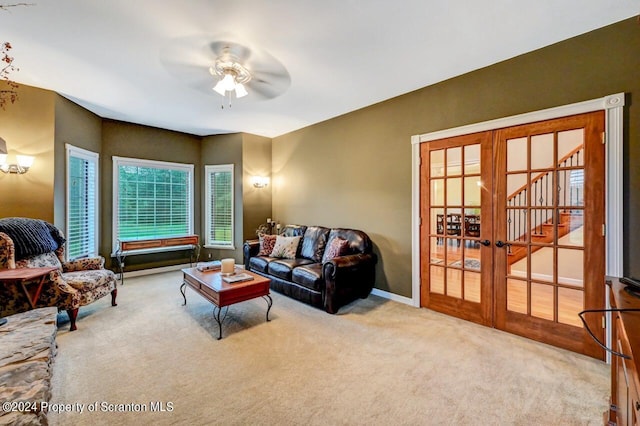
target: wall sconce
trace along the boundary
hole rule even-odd
[[[263,188],[269,185],[269,178],[267,177],[259,176],[255,176],[252,178],[253,182],[253,186],[257,188]]]
[[[34,157],[30,156],[22,155],[16,155],[17,164],[8,164],[7,161],[8,152],[5,139],[0,138],[0,170],[5,173],[18,174],[23,174],[27,172],[32,165],[34,161]]]

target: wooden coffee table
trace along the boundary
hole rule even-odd
[[[218,340],[222,339],[222,322],[225,318],[220,318],[223,307],[256,298],[261,297],[267,302],[268,306],[266,314],[266,320],[270,322],[269,315],[273,302],[270,296],[270,279],[264,277],[245,270],[240,271],[253,276],[253,280],[234,283],[228,283],[222,280],[222,274],[218,271],[198,271],[197,268],[186,268],[181,270],[184,275],[182,284],[180,290],[184,299],[183,307],[186,303],[186,296],[185,291],[187,285],[214,305],[214,318],[218,324],[219,328],[219,335]]]

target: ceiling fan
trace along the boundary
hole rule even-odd
[[[290,76],[284,65],[266,52],[259,49],[247,47],[238,43],[222,40],[213,40],[209,37],[189,37],[172,40],[160,53],[160,59],[165,68],[173,75],[191,87],[208,94],[217,93],[223,96],[230,106],[233,99],[245,97],[258,100],[271,99],[281,95],[287,90],[291,82]]]

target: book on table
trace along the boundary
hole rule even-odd
[[[217,271],[221,270],[221,261],[217,260],[216,261],[206,262],[202,262],[198,263],[196,267],[198,271],[202,272],[209,271]]]
[[[246,273],[237,273],[235,274],[221,277],[226,282],[230,283],[234,283],[246,281],[253,280],[253,276],[250,275]]]

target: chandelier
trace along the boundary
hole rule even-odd
[[[225,59],[219,58],[212,67],[209,68],[209,73],[219,79],[213,90],[228,100],[229,107],[231,107],[231,101],[233,97],[237,98],[241,98],[247,95],[248,93],[244,85],[251,80],[251,75],[245,67],[239,63],[230,59]]]

